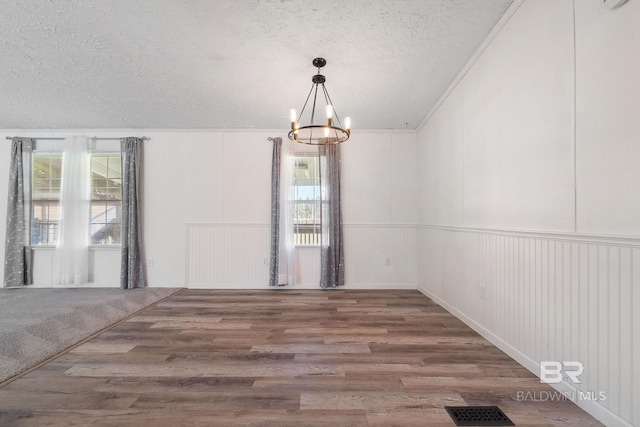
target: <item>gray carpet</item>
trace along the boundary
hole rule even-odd
[[[179,289],[151,288],[124,290],[111,288],[89,289],[43,289],[1,288],[0,293],[0,382],[10,378],[32,367],[110,325],[176,292]]]

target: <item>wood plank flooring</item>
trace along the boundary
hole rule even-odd
[[[84,425],[131,426],[209,426],[258,425],[263,426],[344,425],[451,426],[455,425],[442,407],[450,405],[497,405],[519,426],[593,426],[602,425],[569,401],[535,401],[518,399],[518,393],[552,392],[551,388],[418,291],[360,290],[302,291],[284,290],[245,291],[185,290],[119,324],[0,389],[0,426]]]

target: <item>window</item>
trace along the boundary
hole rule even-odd
[[[60,199],[62,159],[62,152],[33,152],[32,159],[32,205],[33,213],[31,225],[31,245],[55,245],[58,237],[60,214]]]
[[[91,157],[91,208],[90,235],[90,244],[98,245],[121,244],[121,215],[122,211],[121,180],[121,156],[119,152],[110,151],[108,152],[92,152]],[[32,155],[32,206],[31,245],[55,245],[58,240],[60,217],[60,205],[62,166],[62,152],[34,151]]]
[[[121,244],[121,236],[122,197],[121,188],[121,157],[119,153],[93,153],[91,159],[91,178],[92,182],[91,189],[92,198],[91,205],[91,244],[95,245],[102,244]]]
[[[320,191],[319,160],[317,155],[308,154],[294,156],[294,162],[292,170],[292,183],[291,187],[294,235],[294,245],[320,245],[321,232],[320,219]]]

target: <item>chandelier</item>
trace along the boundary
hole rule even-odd
[[[341,143],[349,139],[351,123],[349,117],[345,117],[345,122],[343,126],[337,114],[325,85],[326,77],[320,73],[320,69],[326,65],[326,60],[323,58],[315,58],[312,63],[318,69],[318,73],[311,78],[313,83],[299,116],[294,108],[291,111],[291,129],[288,135],[289,139],[296,142],[312,145],[329,145]],[[322,112],[322,107],[318,104],[322,102],[323,97],[326,114],[326,123],[316,124],[316,107]],[[305,116],[305,110],[310,100],[313,93],[313,101],[310,112]],[[307,119],[309,124],[305,125],[301,125],[301,120]],[[318,100],[318,94],[320,88],[322,93]],[[325,121],[323,117],[317,121]]]

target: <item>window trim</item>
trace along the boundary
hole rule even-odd
[[[36,205],[41,202],[47,206],[47,212],[50,213],[50,203],[58,204],[58,211],[60,207],[60,197],[61,185],[58,191],[58,198],[50,198],[35,199],[35,193],[34,188],[36,181],[35,156],[48,157],[49,174],[47,178],[49,185],[49,191],[52,179],[50,174],[51,170],[51,156],[55,155],[60,158],[60,168],[62,164],[62,151],[53,147],[47,147],[39,150],[34,147],[32,150],[29,165],[30,170],[29,172],[30,176],[29,185],[30,185],[28,202],[29,206],[29,247],[56,247],[57,243],[51,244],[47,238],[47,244],[33,244],[32,240],[34,229]],[[47,216],[47,220],[44,224],[52,224],[49,220],[50,216]],[[60,183],[62,178],[62,170],[60,170]],[[56,233],[59,231],[59,217],[57,223],[58,229]],[[47,237],[49,237],[48,232]]]
[[[119,156],[121,168],[120,171],[120,212],[122,209],[122,155],[120,151],[99,149],[101,150],[91,150],[91,161],[93,161],[93,155],[98,153],[98,157],[114,157]],[[123,242],[115,243],[102,243],[100,244],[92,243],[92,227],[94,224],[90,216],[89,231],[88,229],[89,246],[102,247],[121,247]],[[98,200],[93,198],[93,176],[90,177],[91,209],[93,207],[95,202],[108,206],[109,203],[114,201],[108,200]],[[120,230],[122,226],[122,216],[120,219]],[[92,174],[94,169],[90,168]],[[105,227],[108,223],[108,222],[104,223]],[[106,177],[104,178],[108,180],[110,178]],[[107,165],[107,173],[109,167]],[[102,222],[97,224],[103,224]],[[109,188],[108,186],[104,188]]]
[[[314,243],[297,243],[295,235],[301,233],[296,233],[296,226],[301,225],[295,223],[294,211],[293,207],[294,205],[306,202],[312,202],[317,205],[321,210],[322,198],[316,200],[292,199],[288,202],[291,203],[292,214],[293,240],[295,248],[317,248],[322,246],[320,239],[322,231],[319,217],[311,218],[315,222],[311,225],[316,229],[312,234],[314,237]],[[318,181],[317,185],[319,194],[321,190],[320,182],[319,181],[320,177],[319,173],[320,163],[319,153],[311,151],[299,151],[291,154],[292,158],[291,173],[290,179],[292,188],[296,186],[294,183],[294,175],[296,168],[296,158],[309,158],[313,159],[315,164],[317,173],[316,177]]]
[[[60,195],[55,199],[42,199],[34,200],[34,184],[35,186],[33,159],[38,154],[44,155],[59,154],[62,158],[63,152],[63,148],[56,143],[52,144],[48,143],[39,148],[35,145],[31,151],[29,166],[30,170],[29,188],[29,197],[27,202],[29,205],[29,248],[34,249],[55,249],[58,243],[36,244],[32,244],[32,237],[35,205],[34,202],[55,202],[60,203]],[[120,250],[122,246],[122,242],[116,243],[106,243],[100,244],[92,243],[92,224],[90,216],[89,227],[87,231],[88,239],[88,248],[91,250],[101,249],[112,250]],[[95,154],[106,156],[118,156],[122,159],[122,155],[118,144],[118,149],[114,146],[100,146],[99,148],[93,147],[90,151],[90,159]],[[89,201],[93,207],[94,201],[108,203],[113,201],[107,200],[93,200],[93,180],[90,175],[90,185],[91,193]],[[120,178],[120,207],[122,203],[122,175]]]

